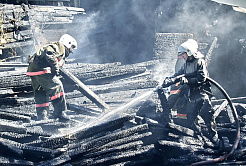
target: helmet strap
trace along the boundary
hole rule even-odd
[[[65,45],[65,57],[68,57],[70,53],[70,49],[68,49]]]
[[[192,62],[196,59],[195,58],[192,54],[191,56],[188,56],[187,61],[188,62]]]

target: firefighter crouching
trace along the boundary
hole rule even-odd
[[[34,93],[34,96],[36,104],[37,118],[39,120],[43,120],[48,119],[49,101],[50,99],[54,108],[53,114],[53,118],[61,120],[67,120],[69,119],[65,112],[67,109],[64,90],[63,85],[61,81],[58,76],[59,76],[59,67],[65,63],[65,58],[69,56],[69,54],[73,52],[74,49],[77,49],[77,43],[75,39],[71,36],[67,34],[65,34],[60,38],[59,42],[55,42],[45,46],[41,48],[33,55],[29,57],[28,62],[29,64],[26,75],[31,77],[32,85]]]
[[[183,104],[183,109],[177,109],[183,112],[177,113],[182,115],[183,119],[186,119],[185,127],[188,127],[194,129],[202,129],[197,125],[193,125],[197,122],[198,114],[204,121],[207,127],[203,130],[199,130],[203,133],[202,134],[208,137],[212,142],[217,144],[219,141],[217,132],[216,128],[216,124],[215,120],[213,116],[214,111],[212,107],[210,98],[212,94],[211,91],[211,87],[210,82],[206,79],[208,76],[208,72],[206,63],[203,58],[204,56],[196,49],[198,48],[195,42],[190,42],[193,40],[188,40],[179,46],[178,50],[178,54],[184,58],[185,62],[181,69],[172,76],[165,78],[164,82],[165,83],[174,78],[181,75],[185,74],[186,76],[180,78],[180,84],[188,86],[188,90],[184,90],[185,94],[181,95],[185,95],[186,101],[184,105]]]

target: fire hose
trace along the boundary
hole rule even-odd
[[[228,102],[229,105],[232,111],[233,115],[235,119],[236,125],[236,137],[232,148],[230,152],[224,155],[214,159],[192,163],[191,166],[202,165],[210,164],[218,162],[220,162],[226,159],[231,155],[234,153],[238,146],[240,138],[240,124],[238,119],[238,115],[236,109],[233,104],[229,96],[225,90],[215,81],[212,79],[208,77],[206,79],[211,83],[217,87],[221,92],[224,96]],[[192,77],[193,73],[191,74],[183,74],[171,79],[170,80],[170,81],[166,82],[161,86],[164,88],[169,87],[169,86],[174,84],[178,82],[179,82],[182,77]],[[157,91],[159,87],[155,87],[157,88],[153,91]]]

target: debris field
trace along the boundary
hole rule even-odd
[[[223,99],[216,99],[212,100],[219,136],[222,141],[219,146],[215,146],[209,139],[197,132],[168,121],[167,115],[160,102],[157,93],[153,91],[161,78],[155,79],[159,72],[157,67],[164,62],[160,59],[131,64],[123,64],[119,62],[100,64],[82,63],[74,59],[68,59],[64,67],[98,96],[109,107],[108,111],[101,108],[78,89],[78,85],[72,84],[65,77],[61,77],[65,90],[68,109],[67,113],[71,119],[66,122],[60,122],[54,119],[40,121],[36,120],[35,106],[30,78],[26,75],[27,63],[9,62],[10,59],[26,58],[15,56],[14,52],[19,52],[19,55],[26,55],[25,47],[32,45],[37,46],[43,40],[43,44],[49,42],[38,38],[42,34],[48,33],[55,36],[45,35],[53,39],[66,32],[66,28],[60,28],[56,34],[50,22],[62,25],[64,24],[72,25],[73,15],[84,14],[84,10],[75,8],[67,8],[57,7],[50,7],[36,8],[32,6],[20,6],[16,7],[3,5],[4,10],[10,13],[4,16],[5,44],[1,45],[2,53],[6,56],[0,65],[0,165],[38,165],[42,166],[55,165],[127,165],[190,165],[202,161],[216,159],[231,152],[235,142],[237,130],[237,124],[227,100]],[[245,98],[232,98],[233,104],[237,110],[240,126],[240,139],[236,149],[227,159],[212,165],[244,165],[246,156],[246,111]],[[47,24],[51,29],[38,31],[33,22],[28,21],[32,15],[26,12],[40,14],[42,10],[48,12],[53,16],[43,14],[39,17],[32,18],[43,18],[35,21]],[[207,59],[211,61],[210,56],[217,39],[215,38],[207,54]],[[171,75],[174,69],[165,68],[165,74]],[[174,110],[171,117],[176,119]],[[52,104],[48,114],[52,114]],[[6,17],[10,15],[15,11],[11,18]],[[202,126],[203,122],[200,118],[199,122]],[[21,26],[15,23],[22,23]],[[5,55],[5,51],[10,53]]]
[[[183,127],[173,123],[169,123],[164,120],[165,118],[157,93],[151,92],[159,83],[153,80],[154,69],[153,67],[159,62],[155,60],[146,62],[129,65],[122,65],[119,63],[97,64],[87,64],[70,62],[64,66],[100,97],[110,108],[110,110],[102,110],[73,86],[68,84],[63,80],[66,91],[66,95],[68,106],[68,115],[72,119],[65,123],[52,119],[44,121],[36,121],[36,115],[33,95],[31,90],[30,78],[25,75],[26,67],[9,67],[1,72],[1,96],[0,100],[1,104],[0,115],[1,157],[0,164],[13,165],[120,165],[182,165],[215,158],[230,152],[234,142],[236,132],[235,121],[230,108],[226,100],[214,100],[214,106],[218,127],[219,137],[223,140],[220,148],[214,146],[208,139],[192,130]],[[233,103],[237,109],[240,120],[241,130],[240,141],[237,150],[224,162],[233,164],[244,163],[245,157],[245,105],[242,98],[239,103]],[[124,105],[139,97],[131,106],[122,109],[118,109]],[[149,94],[144,97],[140,96],[147,93]],[[49,112],[52,113],[52,105]]]

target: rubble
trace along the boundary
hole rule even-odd
[[[68,106],[69,122],[63,123],[52,119],[40,121],[36,121],[37,118],[30,78],[25,75],[27,64],[23,63],[1,63],[0,78],[0,165],[109,165],[189,165],[201,161],[212,160],[229,153],[233,146],[236,135],[236,122],[231,109],[225,99],[212,101],[218,126],[218,132],[221,140],[220,145],[215,145],[207,138],[200,133],[167,120],[167,111],[165,103],[166,99],[159,99],[157,93],[152,91],[160,83],[156,79],[155,67],[164,61],[157,59],[139,63],[123,65],[119,62],[100,64],[92,64],[76,62],[76,60],[69,59],[64,68],[73,74],[78,80],[82,82],[105,102],[111,110],[105,111],[99,106],[70,83],[65,78],[61,78],[64,84]],[[6,44],[0,48],[5,49],[16,47],[23,47],[35,44],[30,40],[36,37],[25,27],[33,26],[24,20],[28,13],[46,11],[36,20],[52,27],[52,24],[70,24],[74,14],[83,14],[85,10],[74,8],[65,7],[68,12],[64,12],[64,7],[51,7],[19,6],[15,12],[12,6],[0,6],[6,9],[4,25]],[[246,156],[246,120],[245,116],[246,112],[245,98],[240,98],[233,104],[237,110],[241,127],[239,144],[234,153],[229,156],[226,160],[219,163],[223,165],[244,164]],[[57,33],[50,29],[42,31],[56,36],[49,36],[54,39],[66,30],[62,29]],[[206,57],[210,62],[212,49],[216,46],[217,38],[214,38]],[[148,94],[129,107],[124,108],[125,105],[144,94]],[[21,24],[17,26],[12,20],[18,18]],[[165,75],[174,72],[168,68]],[[13,11],[15,17],[9,17]],[[52,105],[48,113],[52,114]],[[17,35],[15,28],[20,28]],[[155,56],[161,56],[161,51]],[[8,56],[5,60],[14,57]],[[158,34],[159,38],[164,34]]]
[[[165,114],[162,109],[157,93],[152,92],[148,99],[143,99],[133,106],[127,109],[116,113],[110,118],[103,119],[104,112],[80,92],[75,90],[67,84],[64,85],[69,89],[66,96],[69,110],[68,114],[71,119],[68,123],[62,123],[51,119],[44,121],[36,121],[36,115],[32,91],[25,87],[30,86],[30,81],[28,77],[24,75],[25,67],[13,67],[16,68],[7,75],[1,74],[1,102],[0,116],[1,120],[0,126],[1,152],[1,164],[8,163],[13,165],[17,161],[23,165],[63,165],[67,164],[76,165],[113,165],[117,164],[132,165],[146,165],[150,164],[161,165],[180,165],[191,164],[195,162],[216,158],[230,151],[234,142],[236,129],[235,122],[230,115],[230,109],[227,102],[214,101],[214,106],[218,128],[219,135],[222,141],[220,148],[216,146],[205,137],[197,132],[170,122],[163,121]],[[152,80],[154,73],[152,69],[158,61],[150,62],[130,65],[132,67],[145,69],[140,73],[132,73],[132,70],[127,70],[122,74],[108,76],[104,78],[106,84],[102,83],[88,85],[113,111],[137,97],[154,89],[159,83]],[[89,73],[98,70],[102,73],[106,71],[114,72],[129,65],[114,64],[106,64],[100,65],[94,64],[70,63],[63,67],[73,67],[70,71],[84,71],[77,74]],[[225,162],[243,161],[245,157],[245,119],[243,119],[245,112],[245,104],[241,103],[234,103],[239,113],[241,128],[241,136],[240,143],[235,153],[228,158]],[[3,83],[11,79],[15,78],[16,84]],[[86,79],[97,78],[92,75],[88,75]],[[77,77],[86,82],[84,77]],[[18,86],[20,90],[14,91]],[[2,102],[9,100],[13,102]],[[26,90],[21,91],[22,87]],[[9,91],[8,95],[4,92]],[[102,80],[99,76],[98,80]],[[16,79],[20,76],[21,79]]]

